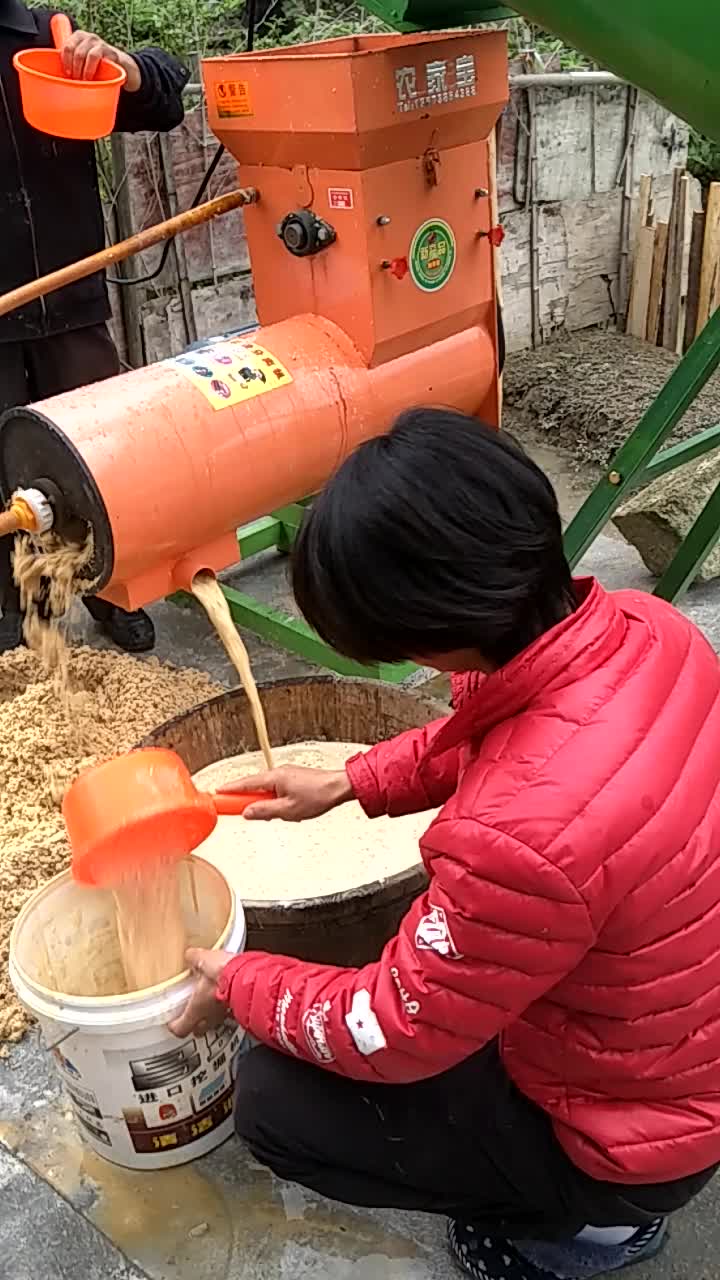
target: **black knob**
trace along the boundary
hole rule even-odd
[[[329,247],[336,239],[335,228],[309,210],[300,210],[286,215],[278,229],[278,234],[289,252],[298,257],[313,255]]]

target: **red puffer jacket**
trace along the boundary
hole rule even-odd
[[[240,1023],[268,1044],[359,1080],[408,1082],[449,1068],[500,1034],[505,1066],[518,1086],[551,1116],[559,1139],[574,1163],[596,1178],[625,1183],[671,1181],[720,1162],[720,664],[701,634],[668,604],[637,592],[609,595],[594,581],[581,581],[579,610],[496,674],[456,680],[456,712],[445,720],[379,745],[347,766],[356,794],[370,816],[443,807],[420,843],[431,882],[377,962],[360,970],[338,969],[254,952],[228,964],[219,987]]]

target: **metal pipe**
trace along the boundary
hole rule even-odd
[[[530,133],[528,145],[528,190],[526,194],[526,208],[529,204],[530,224],[530,262],[532,345],[535,350],[543,341],[541,318],[539,231],[539,221],[537,195],[538,173],[537,130],[536,97],[534,89],[530,88],[527,95],[529,115]]]
[[[577,71],[545,72],[532,72],[524,74],[510,74],[509,81],[511,87],[556,87],[561,88],[578,87],[617,86],[626,82],[609,72],[601,71]]]
[[[627,82],[611,73],[604,71],[581,70],[577,71],[545,72],[533,72],[525,74],[510,74],[509,83],[511,87],[556,87],[560,88],[621,85]],[[191,82],[186,85],[184,92],[189,95],[203,95],[203,86],[197,82]]]
[[[39,278],[0,296],[0,317],[25,304],[104,269],[160,242],[241,206],[257,202],[258,194],[254,189],[240,189],[179,214],[134,235],[122,242]]]

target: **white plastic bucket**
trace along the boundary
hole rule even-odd
[[[176,1039],[166,1026],[180,1012],[191,995],[194,981],[188,970],[155,987],[124,995],[102,995],[122,986],[122,971],[112,896],[107,890],[81,888],[66,871],[34,894],[20,912],[11,934],[9,972],[20,1001],[38,1018],[46,1045],[53,1053],[83,1137],[99,1155],[124,1167],[150,1170],[180,1165],[205,1154],[232,1134],[233,1084],[245,1033],[231,1021],[204,1035]],[[180,885],[190,945],[240,952],[245,946],[246,929],[243,909],[219,870],[198,857],[187,859]],[[76,983],[99,992],[92,996],[70,994],[57,986],[74,988]]]

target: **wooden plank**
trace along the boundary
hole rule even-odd
[[[682,235],[684,231],[680,207],[681,196],[682,170],[676,169],[673,176],[673,196],[669,224],[662,335],[660,345],[674,352],[676,347],[679,318],[682,263]]]
[[[490,206],[491,226],[497,226],[499,221],[497,177],[497,160],[498,124],[490,133],[488,140],[488,165],[490,196]],[[492,246],[492,255],[497,303],[501,310],[503,305],[502,266],[501,250],[499,246]],[[498,379],[498,412],[499,420],[498,425],[502,425],[503,401],[503,377],[502,372]]]
[[[630,241],[631,253],[634,255],[638,243],[639,233],[642,228],[648,225],[650,218],[653,180],[651,175],[643,174],[640,179],[638,194],[633,198],[632,207],[630,233]]]
[[[630,301],[628,311],[627,331],[630,335],[644,340],[647,330],[648,308],[655,242],[655,230],[651,227],[641,227],[638,234],[637,245],[633,267]]]
[[[669,222],[659,221],[654,229],[654,248],[648,308],[646,337],[651,344],[657,345],[661,316],[667,255],[668,233]]]
[[[718,256],[713,274],[709,313],[711,317],[720,304],[720,255]]]
[[[131,204],[130,184],[127,180],[128,163],[127,154],[127,140],[125,135],[114,134],[111,139],[111,149],[115,191],[115,219],[118,239],[125,239],[134,232]],[[145,362],[145,357],[140,309],[142,296],[138,287],[126,286],[118,290],[126,341],[128,362],[131,367],[140,368]],[[140,274],[135,263],[131,260],[118,264],[115,274],[120,278],[129,280]]]
[[[720,182],[713,182],[709,189],[706,209],[703,251],[699,289],[698,313],[696,328],[696,336],[703,330],[711,314],[713,298],[717,288],[718,269],[720,262]]]
[[[699,302],[700,279],[703,249],[705,222],[705,214],[701,211],[695,211],[692,216],[688,272],[687,300],[684,337],[684,350],[687,350],[694,340],[696,331]]]
[[[678,309],[675,339],[675,352],[679,355],[683,354],[686,318],[690,247],[691,223],[690,195],[689,191],[690,177],[686,174],[680,179],[677,228],[678,244],[677,252],[679,270]]]

